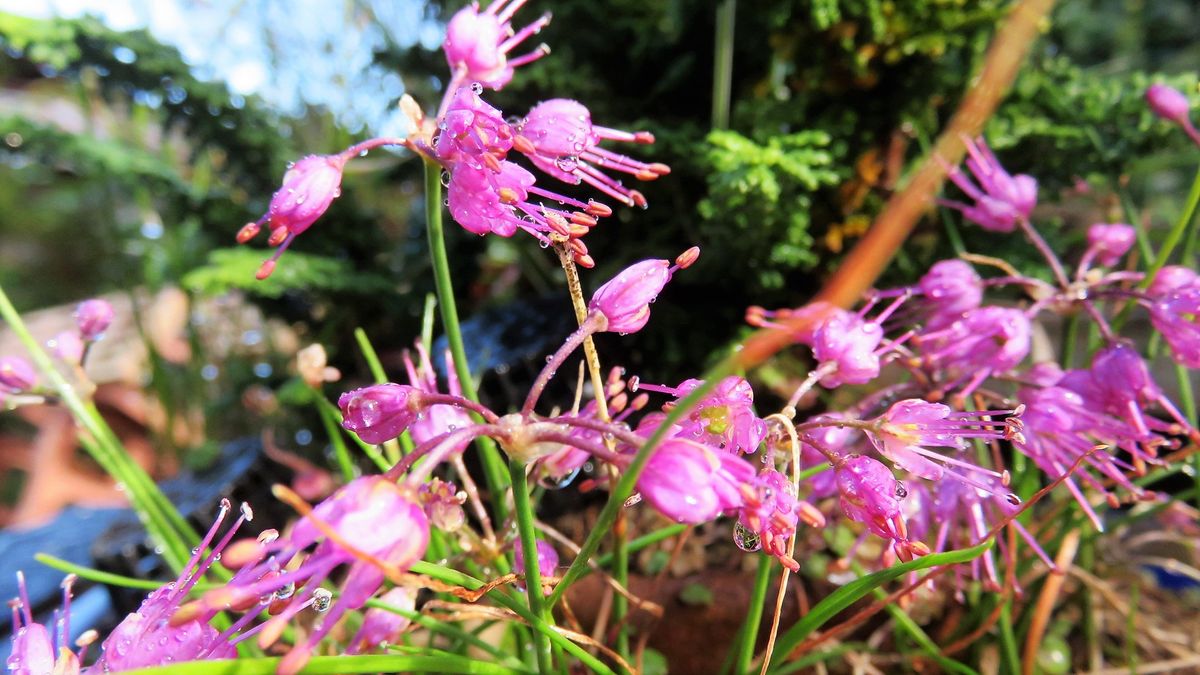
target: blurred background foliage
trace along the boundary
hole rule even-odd
[[[284,2],[172,4],[184,23],[174,34],[114,29],[99,17],[39,18],[0,13],[0,281],[23,309],[72,302],[98,292],[180,287],[195,301],[239,291],[304,340],[325,342],[338,366],[356,375],[352,328],[364,327],[396,374],[396,352],[418,335],[425,297],[432,287],[425,254],[418,161],[381,150],[351,164],[342,199],[287,253],[271,283],[255,283],[252,271],[267,252],[258,248],[231,250],[237,228],[262,214],[289,161],[308,153],[335,151],[364,136],[397,132],[396,101],[405,90],[432,110],[447,70],[438,45],[440,25],[462,3],[350,0],[307,11]],[[709,0],[535,0],[518,15],[520,24],[549,9],[555,20],[540,36],[554,51],[487,99],[513,116],[546,97],[575,97],[589,106],[598,125],[651,130],[659,143],[630,152],[672,165],[671,176],[645,186],[649,210],[618,209],[587,241],[600,266],[584,278],[590,288],[635,259],[673,256],[695,242],[705,250],[699,263],[672,283],[645,334],[606,349],[648,380],[683,380],[743,332],[741,316],[746,305],[795,306],[804,303],[863,231],[952,112],[968,86],[1008,1],[790,0],[737,4],[729,128],[714,129],[712,114],[715,11]],[[1149,81],[1167,81],[1200,100],[1191,66],[1200,61],[1200,7],[1189,0],[1063,0],[1008,99],[987,128],[988,141],[1012,170],[1033,173],[1042,184],[1042,220],[1056,246],[1072,247],[1091,220],[1136,220],[1158,229],[1175,217],[1194,150],[1174,128],[1151,117],[1140,97]],[[481,239],[454,228],[449,243],[464,315],[504,306],[520,296],[560,294],[556,261],[529,239]],[[886,282],[902,284],[957,248],[1004,255],[1005,244],[935,209],[900,254]],[[286,368],[227,368],[226,403],[250,382],[286,377]],[[212,381],[202,357],[155,374]],[[204,57],[223,38],[255,48],[253,59],[227,49]],[[221,80],[243,78],[247,63],[260,69],[257,88]],[[551,335],[528,352],[546,351],[563,336]]]

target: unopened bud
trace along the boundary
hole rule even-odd
[[[264,280],[272,274],[276,266],[276,260],[271,259],[264,262],[260,267],[256,273],[256,279],[260,280]]]
[[[676,265],[681,269],[685,269],[689,267],[697,261],[700,254],[700,249],[698,246],[694,246],[681,253],[675,260]]]
[[[248,242],[258,235],[261,230],[261,225],[256,222],[249,222],[242,227],[237,234],[236,239],[239,244],[244,244]]]

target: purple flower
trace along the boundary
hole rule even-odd
[[[449,404],[438,404],[427,407],[408,427],[415,445],[420,445],[450,431],[464,428],[472,423],[471,416],[463,409]],[[421,342],[417,341],[415,346],[418,356],[418,361],[415,365],[407,349],[403,354],[403,360],[410,384],[420,391],[432,394],[439,394],[437,375],[428,353]],[[447,375],[449,394],[462,397],[462,390],[449,349],[444,352],[444,363]],[[467,439],[459,443],[458,453],[471,442]]]
[[[310,227],[328,208],[334,199],[340,196],[343,170],[348,158],[345,154],[333,155],[312,155],[304,157],[291,165],[283,178],[282,186],[274,193],[267,212],[259,221],[247,224],[239,232],[237,238],[239,243],[246,243],[260,232],[264,225],[270,228],[269,244],[278,248],[270,259],[263,263],[257,274],[258,279],[266,279],[273,271],[278,259],[296,237]]]
[[[543,578],[555,576],[559,561],[559,557],[553,546],[544,540],[536,539],[535,544],[539,576]],[[522,542],[518,541],[514,545],[514,570],[520,574],[524,574],[525,564]],[[549,595],[551,589],[545,589],[545,594]]]
[[[34,620],[23,573],[18,570],[17,575],[19,597],[11,602],[12,616],[11,650],[6,662],[6,672],[17,675],[79,675],[80,663],[86,655],[86,646],[77,654],[71,651],[67,643],[70,633],[71,591],[75,578],[74,574],[67,576],[62,583],[63,595],[62,610],[55,610],[55,628],[53,637],[46,626]],[[90,631],[84,635],[94,640],[95,631]]]
[[[841,454],[850,445],[856,434],[854,429],[829,425],[809,430],[800,436],[800,466],[805,470],[821,466],[830,466],[830,459],[816,447],[819,446],[827,452]],[[833,495],[837,490],[835,470],[828,470],[812,475],[803,485],[809,486],[809,498],[818,500]],[[809,422],[824,420],[834,420],[846,418],[840,413],[832,412],[810,418]]]
[[[869,530],[878,536],[896,541],[905,541],[908,537],[907,527],[901,512],[898,491],[899,484],[889,468],[878,461],[863,455],[851,455],[835,468],[841,508],[848,517],[867,526]]]
[[[1007,484],[1007,477],[958,458],[930,451],[927,447],[945,447],[963,451],[967,446],[967,439],[1000,440],[1010,436],[1010,422],[994,421],[990,417],[1010,414],[1015,411],[955,412],[948,406],[919,399],[905,399],[895,403],[877,420],[875,428],[866,434],[879,452],[905,471],[929,480],[940,480],[946,475],[980,489],[989,489],[979,477],[989,476]]]
[[[304,641],[295,645],[281,661],[277,672],[283,675],[295,675],[308,661],[314,649],[347,611],[358,609],[381,587],[388,573],[402,573],[423,556],[429,541],[429,523],[415,493],[379,475],[352,480],[298,521],[287,538],[250,540],[233,545],[225,557],[226,565],[240,568],[228,585],[208,591],[202,597],[178,610],[171,623],[209,617],[228,608],[251,610],[247,617],[261,612],[264,599],[278,611],[261,628],[257,638],[261,647],[267,648],[277,640],[292,617],[310,606],[326,615]],[[331,601],[331,593],[320,586],[341,565],[348,565],[337,601]],[[311,548],[311,552],[297,565],[289,565],[293,558]]]
[[[1189,100],[1182,92],[1167,85],[1156,83],[1147,88],[1145,96],[1148,105],[1152,112],[1163,119],[1181,124],[1188,123],[1191,105]]]
[[[221,539],[213,545],[218,530],[231,509],[230,501],[222,500],[218,516],[182,573],[176,581],[150,593],[135,612],[128,614],[101,645],[102,654],[96,666],[104,673],[166,665],[179,662],[231,658],[237,656],[232,637],[246,622],[237,622],[228,630],[221,632],[199,617],[177,622],[171,620],[194,587],[216,560],[243,523],[252,518],[252,512],[243,504],[240,516]],[[211,544],[212,553],[205,553]]]
[[[710,520],[722,513],[742,506],[744,502],[741,486],[753,480],[755,470],[748,462],[732,454],[713,450],[702,444],[679,438],[668,438],[654,451],[637,482],[639,492],[664,515],[678,522],[696,524]]]
[[[433,478],[419,487],[418,496],[430,523],[434,527],[445,532],[455,532],[465,523],[465,514],[461,505],[466,501],[466,493],[460,491],[453,483],[437,478]]]
[[[455,13],[449,22],[443,48],[450,68],[456,81],[478,82],[491,89],[499,90],[512,79],[515,68],[533,61],[550,52],[544,44],[525,55],[510,59],[507,55],[521,43],[541,30],[551,20],[548,13],[523,29],[514,32],[511,22],[512,16],[525,4],[525,0],[494,0],[486,10],[480,11],[478,3],[473,3]]]
[[[362,624],[347,648],[347,653],[353,654],[376,649],[382,650],[399,639],[411,623],[409,618],[396,612],[373,606],[365,612]],[[415,590],[403,587],[396,587],[383,594],[379,601],[408,612],[415,612],[417,595]]]
[[[746,532],[753,533],[759,546],[769,554],[779,559],[783,565],[795,572],[799,570],[799,563],[787,554],[787,542],[795,533],[799,522],[802,518],[812,526],[824,525],[824,518],[814,507],[797,499],[792,483],[786,476],[775,470],[765,470],[743,488],[745,503],[739,511],[738,524],[744,537]],[[743,539],[742,548],[747,548]],[[757,546],[749,548],[755,550]]]
[[[1161,297],[1189,286],[1200,286],[1200,276],[1191,268],[1179,265],[1168,265],[1161,268],[1155,275],[1146,290],[1147,295],[1154,298]]]
[[[464,87],[457,89],[438,124],[439,131],[435,148],[438,158],[448,165],[464,161],[477,169],[488,168],[495,171],[513,144],[513,129],[505,122],[502,112],[480,99],[476,87]]]
[[[1029,319],[1021,310],[992,306],[985,306],[966,312],[963,317],[944,328],[928,331],[917,336],[913,341],[921,348],[923,364],[940,371],[951,378],[946,389],[966,382],[960,395],[967,396],[990,375],[1012,369],[1022,361],[1030,350],[1032,329]]]
[[[353,432],[367,443],[380,444],[397,437],[417,421],[425,408],[419,389],[411,386],[388,383],[358,389],[343,393],[337,401],[343,416],[343,427]]]
[[[1168,345],[1175,361],[1190,368],[1200,368],[1200,286],[1191,285],[1159,298],[1150,305],[1150,316],[1152,324],[1160,333]]]
[[[1125,224],[1104,224],[1098,223],[1089,227],[1087,234],[1089,249],[1088,253],[1095,256],[1100,265],[1107,267],[1114,267],[1129,250],[1136,241],[1136,233],[1132,226]]]
[[[814,358],[818,361],[818,369],[830,369],[830,373],[821,379],[821,385],[832,388],[847,384],[864,384],[878,376],[880,369],[880,355],[877,350],[883,338],[883,328],[878,322],[865,320],[857,314],[845,313],[836,313],[825,319],[814,333],[812,346]]]
[[[638,191],[627,188],[596,167],[601,167],[629,174],[640,180],[653,180],[670,172],[669,166],[659,163],[646,163],[597,147],[603,139],[651,144],[655,138],[648,132],[628,132],[592,125],[590,110],[577,101],[566,99],[551,99],[535,106],[518,126],[518,135],[514,147],[530,158],[537,167],[553,177],[571,184],[586,183],[629,206],[646,206],[645,198]]]
[[[1037,182],[1033,177],[1022,174],[1013,177],[1004,169],[981,137],[978,141],[965,140],[968,157],[965,163],[974,179],[974,183],[956,167],[948,168],[948,178],[973,200],[973,204],[951,201],[946,204],[962,212],[967,219],[990,231],[1006,233],[1013,231],[1019,219],[1027,219],[1036,205],[1037,197]]]
[[[113,321],[115,314],[113,307],[108,301],[101,299],[91,299],[80,302],[74,314],[81,338],[85,341],[93,341],[101,338]]]
[[[628,267],[603,285],[595,292],[588,306],[589,311],[598,313],[606,319],[604,331],[625,334],[640,331],[649,319],[650,307],[670,279],[677,266],[672,266],[669,261],[661,259],[640,261]]]
[[[755,414],[753,408],[753,390],[746,380],[738,376],[728,376],[719,382],[712,392],[694,406],[686,419],[678,422],[672,435],[698,441],[716,449],[734,453],[747,454],[754,453],[767,435],[766,423]],[[702,384],[702,380],[688,379],[674,388],[640,383],[638,389],[671,394],[676,397],[676,403]]]
[[[29,390],[34,386],[37,380],[36,372],[31,364],[23,358],[11,356],[7,357],[0,357],[0,391],[6,391],[10,393],[18,393]]]
[[[78,331],[62,331],[47,342],[47,347],[55,357],[69,364],[76,365],[81,363],[85,350],[85,345]]]
[[[925,314],[929,328],[938,328],[947,326],[967,312],[978,308],[981,304],[983,293],[982,281],[973,266],[962,260],[950,259],[935,263],[919,281],[917,289],[928,300],[929,308]]]

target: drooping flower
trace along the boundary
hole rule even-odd
[[[804,471],[823,465],[832,469],[830,460],[826,453],[837,455],[845,455],[847,449],[857,436],[856,430],[831,424],[826,426],[819,426],[806,432],[800,436],[800,466]],[[833,469],[817,473],[806,480],[801,486],[809,488],[807,494],[810,499],[819,500],[837,493],[836,477]],[[809,422],[844,419],[844,414],[832,412],[810,418]]]
[[[426,407],[422,414],[408,427],[415,444],[420,445],[450,431],[464,428],[472,423],[471,416],[463,409],[449,404],[439,404]],[[415,389],[432,394],[440,394],[436,371],[422,342],[418,340],[415,345],[418,357],[415,365],[407,349],[402,355],[409,382]],[[448,381],[448,390],[450,394],[462,397],[462,388],[457,376],[453,359],[448,348],[444,353],[444,363]],[[468,438],[459,443],[458,453],[471,442]]]
[[[962,317],[965,313],[979,307],[982,301],[983,291],[982,281],[972,265],[962,260],[952,259],[936,262],[919,281],[917,288],[928,302],[928,309],[923,315],[927,326],[931,328],[943,327]]]
[[[263,263],[256,276],[261,280],[268,277],[274,270],[277,260],[297,236],[309,228],[328,208],[334,199],[340,196],[343,170],[349,158],[344,152],[336,155],[309,155],[293,163],[283,177],[282,186],[273,195],[266,214],[256,222],[249,223],[240,230],[237,237],[239,243],[246,243],[255,237],[265,225],[271,231],[268,243],[278,248],[272,257]]]
[[[343,427],[353,432],[367,443],[380,444],[397,437],[415,423],[426,407],[422,402],[421,391],[415,387],[389,383],[357,389],[343,393],[337,401],[343,415]]]
[[[1036,205],[1037,197],[1037,182],[1033,177],[1022,174],[1011,176],[1001,165],[981,137],[975,141],[965,140],[968,157],[965,162],[975,182],[954,166],[947,169],[949,179],[973,200],[972,204],[953,201],[944,202],[949,206],[962,212],[967,219],[990,231],[1006,233],[1014,230],[1019,219],[1027,219]]]
[[[428,520],[414,491],[382,476],[367,476],[353,480],[318,505],[298,521],[287,538],[238,541],[225,556],[226,565],[241,568],[226,586],[208,591],[201,598],[182,607],[172,618],[174,624],[209,617],[224,609],[255,607],[261,598],[276,595],[278,613],[262,625],[258,643],[265,649],[275,642],[291,618],[310,605],[326,615],[303,641],[295,645],[282,660],[277,671],[280,675],[293,675],[303,669],[314,649],[346,612],[360,608],[379,589],[389,572],[403,572],[423,556],[430,537]],[[320,585],[341,565],[349,565],[337,601]],[[298,565],[289,565],[293,558],[316,545]]]
[[[825,387],[833,388],[846,384],[863,384],[875,378],[880,373],[880,355],[877,350],[884,337],[883,327],[877,322],[865,320],[857,314],[846,312],[831,315],[825,319],[814,333],[812,348],[814,357],[818,363],[818,369],[828,369],[829,373],[820,379]]]
[[[1194,269],[1180,265],[1166,265],[1157,272],[1146,290],[1147,295],[1153,298],[1158,298],[1186,287],[1200,285],[1200,277]]]
[[[719,381],[714,389],[693,407],[685,419],[678,421],[674,435],[703,443],[713,448],[737,454],[754,453],[767,435],[766,423],[755,414],[753,407],[753,390],[748,381],[738,376],[728,376]],[[672,394],[676,399],[672,406],[702,384],[703,380],[689,379],[672,388],[638,382],[637,389]]]
[[[746,323],[756,327],[764,327],[790,331],[792,338],[797,343],[812,346],[816,332],[825,321],[834,316],[848,314],[848,311],[825,301],[815,301],[799,308],[771,310],[756,306],[748,307],[746,313]]]
[[[214,543],[218,530],[231,509],[230,501],[222,500],[218,516],[178,579],[149,594],[136,611],[127,615],[101,645],[102,654],[96,665],[104,673],[167,665],[182,662],[236,657],[234,635],[255,617],[251,613],[246,620],[237,622],[221,632],[199,617],[176,623],[170,621],[190,592],[216,560],[243,523],[252,519],[252,511],[243,503],[240,516],[220,540]]]
[[[924,332],[913,338],[921,352],[922,365],[950,378],[945,385],[947,389],[963,384],[960,396],[966,396],[993,374],[1008,371],[1020,363],[1030,351],[1032,330],[1029,318],[1019,309],[991,306],[986,306],[969,311],[960,319],[943,328]]]
[[[751,483],[743,484],[743,495],[745,503],[739,511],[738,524],[743,537],[746,531],[755,534],[754,541],[769,554],[779,559],[783,564],[795,573],[801,567],[787,552],[787,542],[794,534],[801,519],[812,526],[822,526],[825,520],[818,510],[797,498],[792,482],[782,473],[772,469],[761,472]],[[739,535],[735,531],[735,542]]]
[[[74,315],[81,338],[85,341],[93,341],[99,339],[110,326],[115,316],[114,308],[108,301],[96,298],[83,301],[78,306]]]
[[[553,177],[571,184],[586,183],[629,206],[646,206],[645,198],[637,191],[628,188],[602,171],[600,167],[629,174],[640,180],[653,180],[670,172],[669,166],[659,163],[645,163],[599,147],[601,140],[611,140],[651,144],[655,138],[648,132],[627,132],[593,125],[590,111],[579,102],[567,99],[551,99],[535,106],[517,127],[518,134],[513,147],[527,156],[537,167]]]
[[[23,572],[17,571],[19,597],[10,602],[12,613],[11,651],[6,661],[6,672],[15,675],[80,675],[81,663],[86,656],[87,648],[96,636],[94,631],[88,631],[77,643],[82,649],[77,653],[73,652],[68,644],[70,629],[72,588],[76,576],[68,575],[62,583],[63,597],[61,610],[55,610],[54,630],[53,635],[47,627],[34,619]]]
[[[880,462],[864,455],[850,455],[835,467],[841,509],[850,519],[864,524],[873,534],[892,541],[900,557],[908,559],[928,551],[921,543],[910,541],[906,522],[901,511],[900,495],[905,493],[889,468]]]
[[[693,247],[677,258],[674,266],[668,260],[657,259],[645,260],[631,265],[600,287],[594,294],[588,306],[589,311],[598,313],[605,318],[605,326],[600,330],[625,334],[640,331],[649,319],[650,307],[676,270],[690,266],[699,256],[699,247]]]
[[[637,481],[638,491],[659,511],[676,522],[696,524],[710,520],[722,513],[743,506],[744,498],[740,486],[753,480],[755,470],[748,462],[732,454],[714,450],[700,443],[680,438],[669,438],[661,443],[651,456]]]
[[[347,648],[347,653],[352,654],[375,650],[383,650],[391,643],[397,642],[412,621],[407,616],[384,608],[372,607],[365,612],[362,624]],[[403,587],[396,587],[383,594],[379,599],[383,603],[408,612],[414,612],[416,607],[417,594],[414,590]]]
[[[541,539],[536,539],[535,543],[538,571],[541,578],[551,577],[555,576],[559,561],[558,553],[550,543]],[[518,574],[523,574],[525,569],[524,551],[521,542],[517,541],[514,546],[514,569]],[[550,594],[550,589],[545,589],[546,594]]]
[[[35,370],[29,362],[20,357],[0,357],[0,391],[5,391],[9,393],[17,393],[30,390],[37,383],[37,375]]]
[[[1153,113],[1164,119],[1172,122],[1180,126],[1194,142],[1200,145],[1200,133],[1191,122],[1190,116],[1191,104],[1187,97],[1181,92],[1169,86],[1157,83],[1150,86],[1145,93],[1147,103]]]
[[[483,88],[475,85],[459,87],[454,93],[444,114],[438,122],[439,131],[435,148],[438,158],[448,165],[464,162],[476,168],[488,168],[495,171],[513,144],[513,130],[504,119],[501,111],[483,101],[478,94]]]
[[[1020,412],[1012,410],[967,412],[956,412],[948,406],[919,399],[904,399],[892,405],[867,432],[868,437],[879,452],[901,468],[924,479],[938,481],[947,475],[979,489],[990,489],[981,477],[986,476],[1007,484],[1007,475],[974,464],[954,456],[930,451],[928,447],[947,447],[957,451],[966,449],[968,439],[1001,440],[1011,437],[1012,423],[1005,420],[998,421],[991,418]]]
[[[1089,246],[1088,255],[1093,255],[1099,264],[1106,267],[1114,267],[1130,249],[1136,240],[1136,233],[1132,226],[1120,223],[1112,224],[1097,223],[1089,227],[1087,237]]]
[[[1175,361],[1190,368],[1200,368],[1200,286],[1190,285],[1156,299],[1150,306],[1150,316],[1152,324],[1159,332],[1167,343]]]
[[[515,68],[531,62],[549,53],[548,47],[542,45],[522,56],[509,59],[509,53],[527,39],[541,30],[551,20],[548,13],[518,31],[513,31],[511,17],[524,5],[526,0],[495,0],[484,10],[480,11],[478,3],[473,3],[456,12],[448,23],[443,49],[456,82],[478,82],[492,90],[499,90],[512,79]]]

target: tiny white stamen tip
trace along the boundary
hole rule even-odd
[[[243,502],[240,507],[242,514],[246,521],[253,521],[254,514],[252,509],[248,503]]]

